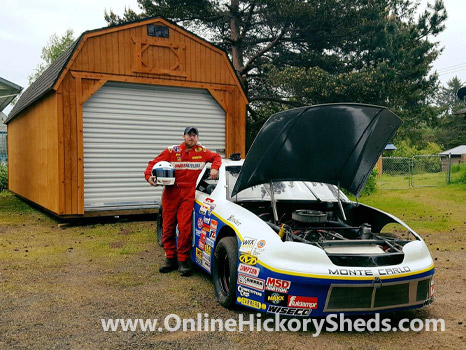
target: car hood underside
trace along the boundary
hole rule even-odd
[[[271,116],[259,132],[247,155],[232,193],[233,195],[251,186],[278,181],[307,181],[333,184],[344,188],[358,196],[385,146],[402,123],[401,119],[384,107],[359,104],[328,104],[300,108],[284,111]]]

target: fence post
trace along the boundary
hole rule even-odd
[[[451,151],[449,154],[449,159],[448,174],[448,184],[450,184],[451,180]]]

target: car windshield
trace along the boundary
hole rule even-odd
[[[336,186],[323,183],[296,181],[282,181],[273,183],[273,188],[275,200],[279,201],[284,200],[304,200],[308,201],[316,200],[334,202],[338,201],[338,190]],[[271,201],[269,184],[258,185],[246,189],[237,194],[233,199],[231,193],[238,178],[241,166],[226,166],[227,198],[236,202],[241,201]],[[349,201],[347,197],[340,191],[340,197],[342,201]]]

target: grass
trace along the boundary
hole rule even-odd
[[[409,334],[367,334],[356,335],[352,333],[327,334],[315,339],[305,333],[273,333],[264,338],[264,333],[217,333],[208,335],[208,339],[193,333],[179,334],[145,334],[134,332],[104,333],[100,325],[100,318],[161,318],[172,313],[188,318],[208,312],[212,317],[221,319],[236,318],[242,312],[247,319],[251,313],[245,310],[225,310],[216,301],[210,276],[198,271],[188,280],[176,274],[159,274],[157,270],[164,257],[162,249],[156,243],[156,224],[154,219],[138,221],[121,218],[117,221],[95,220],[59,227],[56,219],[33,208],[8,192],[1,192],[0,200],[0,304],[4,306],[0,311],[0,348],[175,348],[199,348],[209,346],[233,348],[251,348],[268,339],[266,348],[289,347],[299,348],[310,341],[321,342],[319,346],[332,348],[339,344],[350,342],[356,348],[373,348],[373,343],[391,342],[397,348],[411,339]],[[399,216],[425,238],[431,251],[439,256],[439,272],[438,286],[441,299],[442,288],[453,289],[443,285],[454,278],[442,277],[442,263],[451,264],[448,259],[462,256],[459,250],[464,247],[466,186],[458,184],[448,186],[385,191],[379,189],[370,196],[362,197],[360,201]],[[445,317],[451,317],[450,324],[455,324],[464,317],[460,310],[452,316],[457,307],[444,302],[435,311],[439,316],[446,305],[450,308]],[[459,344],[457,340],[452,343],[451,337],[445,337],[441,344]],[[411,313],[406,317],[419,317],[419,313]],[[429,337],[428,332],[418,337]],[[455,277],[462,271],[455,271]],[[433,343],[431,338],[425,343]]]

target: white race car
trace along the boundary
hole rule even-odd
[[[365,205],[350,201],[340,190],[340,186],[358,196],[384,147],[401,124],[400,119],[384,107],[355,104],[332,104],[300,108],[282,112],[272,116],[261,129],[245,160],[235,156],[224,160],[219,172],[219,181],[207,180],[208,168],[201,174],[198,181],[193,219],[192,261],[213,276],[216,296],[220,304],[228,308],[238,304],[263,312],[305,317],[324,316],[331,313],[360,314],[422,307],[433,301],[433,261],[426,245],[420,236],[395,216]]]

